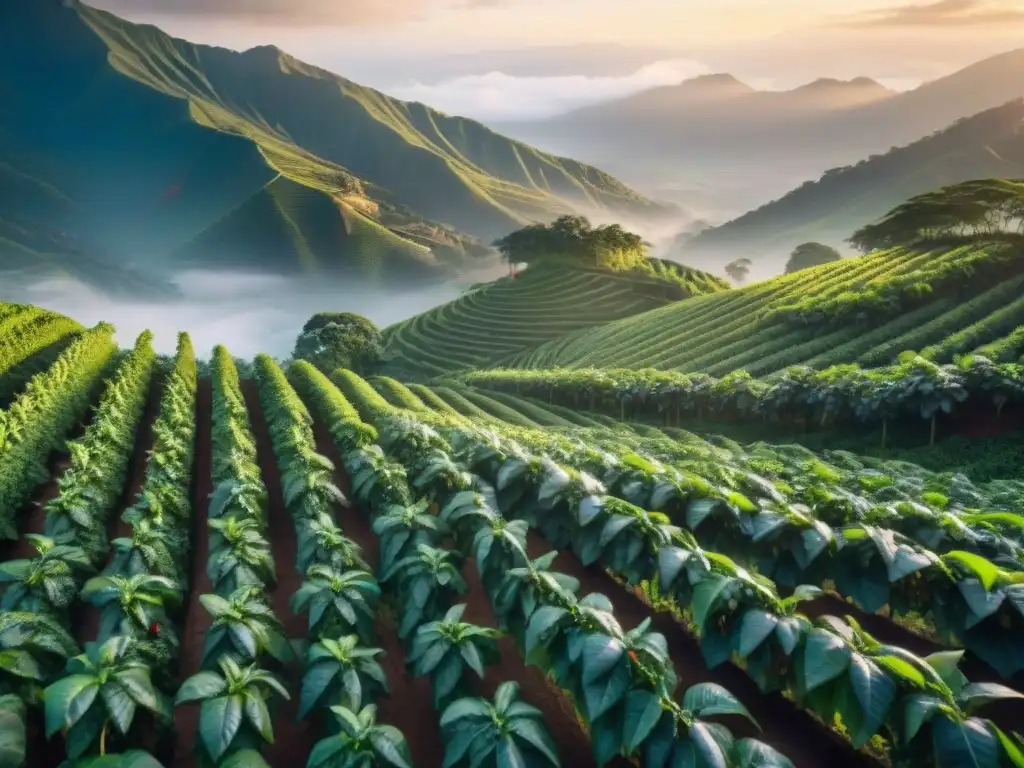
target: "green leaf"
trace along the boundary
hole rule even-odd
[[[26,710],[24,702],[17,696],[8,695],[0,697],[0,765],[12,768],[23,768],[26,758]]]
[[[999,768],[999,746],[997,738],[985,725],[983,721],[973,718],[960,723],[945,717],[938,717],[932,721],[932,739],[938,768]]]
[[[227,691],[227,685],[219,674],[209,671],[204,671],[196,674],[187,679],[178,690],[175,700],[176,705],[188,702],[213,698],[221,695]]]
[[[883,673],[881,669],[869,659],[859,654],[853,654],[850,664],[850,677],[853,690],[860,705],[863,716],[859,727],[851,736],[854,748],[859,749],[880,729],[887,716],[896,694],[896,686],[890,677]]]
[[[547,758],[551,765],[558,766],[559,762],[557,748],[547,730],[535,719],[519,717],[512,720],[510,730]]]
[[[747,610],[741,618],[739,643],[737,650],[740,657],[745,658],[755,651],[775,629],[778,623],[778,617],[763,610]]]
[[[1024,700],[1024,695],[1006,686],[995,683],[973,683],[965,686],[958,697],[961,704],[968,714],[972,714],[979,708],[993,701],[1015,698]]]
[[[998,567],[979,555],[963,551],[952,551],[945,554],[943,558],[957,561],[968,570],[976,575],[986,591],[991,591],[999,576],[1000,571]]]
[[[893,655],[881,655],[873,657],[874,661],[887,669],[894,674],[906,681],[911,687],[920,688],[924,688],[926,684],[926,679],[923,673],[914,666],[905,660]]]
[[[1024,768],[1024,744],[1019,739],[1015,741],[1000,730],[1000,729],[993,724],[990,726],[999,740],[1003,748],[1004,753],[1009,760],[1013,768]]]
[[[380,768],[412,768],[411,763],[407,758],[408,748],[402,735],[396,730],[394,734],[387,733],[381,728],[370,734],[370,741],[376,754],[384,764]]]
[[[809,692],[834,679],[846,671],[850,663],[851,649],[842,639],[820,628],[815,628],[808,634],[804,650],[803,665],[806,692]]]
[[[622,658],[626,649],[622,642],[617,639],[603,635],[591,634],[583,640],[582,663],[583,668],[582,681],[585,685],[607,674]]]
[[[101,694],[109,717],[122,735],[126,735],[131,725],[136,709],[135,701],[125,689],[118,683],[112,680],[102,687]]]
[[[70,727],[83,716],[98,694],[98,687],[92,678],[86,675],[73,675],[61,679],[45,689],[44,699],[46,734],[48,739],[66,727]]]
[[[249,690],[245,692],[244,709],[246,717],[256,731],[267,742],[272,744],[274,740],[271,719],[266,702],[257,690]]]
[[[555,606],[545,605],[536,610],[530,619],[525,638],[525,648],[528,658],[537,647],[543,636],[563,618],[568,613],[565,609]]]
[[[649,735],[661,716],[662,710],[659,698],[651,692],[640,689],[635,689],[627,693],[625,703],[625,713],[623,718],[622,741],[627,754],[631,754],[638,749]]]
[[[689,728],[688,735],[697,753],[702,759],[702,764],[708,768],[728,768],[728,757],[722,747],[715,738],[708,724],[698,720]]]
[[[336,663],[332,663],[314,664],[308,669],[302,680],[300,692],[300,706],[297,716],[301,719],[306,718],[316,705],[319,699],[334,679],[337,669]]]
[[[685,693],[682,702],[683,708],[691,712],[698,718],[705,718],[717,715],[732,714],[743,716],[756,726],[757,722],[742,703],[730,692],[721,685],[714,683],[702,683],[691,686]]]
[[[795,768],[790,760],[770,746],[760,741],[748,737],[734,742],[733,755],[736,762],[736,768]]]
[[[736,580],[732,578],[715,574],[703,579],[694,587],[691,608],[694,622],[700,634],[703,634],[706,622],[717,606],[719,601]]]
[[[498,742],[495,752],[496,762],[496,768],[529,768],[529,764],[525,756],[511,737],[507,736]]]
[[[199,731],[203,743],[212,759],[216,761],[229,749],[243,721],[243,710],[242,697],[237,694],[204,700],[201,709]]]
[[[942,702],[933,695],[921,693],[908,694],[902,701],[904,709],[904,730],[903,739],[906,744],[911,743],[924,724],[929,721],[942,708]]]

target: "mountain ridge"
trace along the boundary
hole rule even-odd
[[[643,197],[606,173],[573,160],[551,156],[463,118],[451,118],[421,105],[401,102],[293,57],[276,46],[260,46],[245,52],[189,43],[150,25],[132,23],[74,0],[11,0],[0,7],[0,131],[34,157],[43,158],[7,174],[33,195],[50,183],[70,202],[68,210],[20,207],[15,193],[3,214],[7,232],[31,230],[33,243],[47,227],[69,231],[98,252],[109,250],[114,263],[140,267],[162,281],[182,263],[215,269],[222,260],[220,252],[196,249],[240,231],[233,213],[246,208],[268,212],[276,239],[289,245],[273,259],[263,253],[253,261],[281,272],[305,271],[310,263],[351,272],[345,263],[363,258],[348,240],[371,236],[365,246],[386,264],[372,273],[383,277],[407,268],[420,280],[428,263],[440,279],[487,250],[483,241],[535,220],[548,220],[569,212],[624,216],[675,216],[676,210]],[[72,251],[58,251],[55,259],[18,241],[26,271],[46,270],[49,261],[75,272],[77,262]],[[281,198],[309,206],[316,216],[286,214]],[[310,242],[321,243],[316,259],[307,259],[301,250]],[[302,194],[278,180],[282,176],[311,192]],[[295,220],[305,220],[312,231],[296,229]]]
[[[856,78],[849,81],[822,79],[788,91],[745,91],[733,84],[734,97],[702,100],[688,94],[688,83],[654,89],[544,120],[499,125],[516,137],[548,149],[571,147],[577,156],[599,164],[635,184],[651,188],[673,189],[683,168],[690,186],[711,189],[724,198],[728,191],[734,204],[723,215],[736,216],[828,171],[917,140],[956,121],[1024,96],[1024,47],[997,54],[908,91],[894,92],[870,79]],[[677,194],[675,200],[693,208],[700,202]]]
[[[680,239],[675,255],[696,264],[730,259],[756,245],[761,252],[780,259],[801,242],[819,241],[845,248],[844,241],[857,228],[875,220],[906,199],[929,190],[977,178],[1007,178],[1024,176],[1024,97],[960,120],[922,139],[844,167],[831,169],[816,180],[808,182],[780,197],[726,223]]]

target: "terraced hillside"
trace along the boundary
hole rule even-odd
[[[577,331],[511,356],[503,364],[519,368],[650,368],[723,376],[740,369],[761,378],[798,364],[821,369],[846,362],[872,368],[893,363],[903,351],[914,350],[939,363],[949,362],[957,355],[978,350],[997,361],[1016,361],[1024,351],[1024,259],[1015,243],[979,242],[923,250],[901,247],[857,258],[850,258],[758,283],[739,290],[700,296],[589,329]]]
[[[679,295],[680,288],[672,283],[626,272],[545,265],[524,270],[514,278],[506,278],[472,291],[456,300],[388,328],[384,332],[385,351],[392,359],[388,372],[399,372],[406,377],[426,377],[472,367],[490,367],[522,351],[574,332],[640,314],[672,302],[669,296]],[[694,295],[724,288],[720,280],[692,270],[692,281],[686,291]]]
[[[281,365],[264,355],[240,364],[222,346],[201,366],[187,333],[180,334],[173,359],[157,359],[147,330],[130,350],[117,350],[109,324],[76,331],[0,412],[0,757],[5,768],[58,765],[63,759],[171,766],[318,766],[372,759],[380,765],[466,768],[482,761],[539,768],[685,764],[731,768],[911,765],[992,768],[1019,765],[1024,682],[1023,481],[986,482],[838,453],[703,440],[679,429],[630,426],[519,396],[463,386],[406,385],[385,375],[368,381],[343,368],[327,376],[302,360]],[[0,345],[34,347],[28,328],[0,327]],[[915,728],[904,727],[909,704],[925,711]]]

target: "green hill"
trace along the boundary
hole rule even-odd
[[[827,171],[817,182],[808,182],[784,196],[721,226],[704,230],[681,244],[678,252],[687,262],[705,264],[730,259],[739,254],[752,256],[757,271],[774,273],[796,245],[814,240],[839,246],[857,228],[874,220],[899,203],[913,195],[958,182],[981,178],[1012,178],[1024,176],[1024,100],[1017,100],[955,123],[947,129],[913,143],[867,159],[853,165]]]
[[[953,356],[983,348],[997,360],[1016,360],[1024,351],[1024,264],[1020,245],[984,242],[957,246],[934,246],[933,250],[897,248],[858,258],[848,258],[732,291],[700,296],[555,339],[506,360],[505,365],[521,368],[653,368],[722,376],[742,368],[754,376],[764,376],[798,364],[822,368],[841,363],[858,363],[868,368],[889,364],[904,350],[923,351],[936,362],[949,362]]]
[[[467,293],[460,298],[384,330],[385,351],[392,359],[390,368],[407,377],[428,376],[467,368],[492,366],[525,350],[580,330],[639,315],[687,295],[721,291],[727,286],[714,277],[682,267],[678,274],[689,275],[688,288],[649,274],[543,263],[519,274],[516,278],[506,278]]]
[[[61,269],[76,261],[76,251],[107,264],[138,268],[157,280],[185,263],[214,267],[233,263],[258,240],[291,245],[275,253],[259,247],[253,259],[263,266],[276,257],[278,272],[350,262],[352,274],[364,263],[388,263],[388,278],[407,281],[448,273],[464,259],[485,252],[479,237],[492,238],[528,221],[549,219],[570,210],[642,217],[669,212],[596,169],[542,153],[497,135],[479,124],[392,99],[267,47],[241,53],[176,40],[151,26],[133,24],[79,3],[54,0],[9,0],[0,9],[0,176],[3,180],[1,234],[8,249],[50,254]],[[43,250],[31,244],[55,232],[67,233],[77,248]],[[277,201],[302,199],[303,216]],[[303,241],[313,249],[313,260],[303,256]],[[434,250],[435,258],[424,258],[422,246]],[[411,266],[408,276],[390,266]]]

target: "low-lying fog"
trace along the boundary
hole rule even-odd
[[[336,282],[325,284],[279,276],[249,273],[196,271],[182,273],[175,278],[184,296],[180,299],[157,303],[115,301],[74,280],[62,278],[46,279],[11,291],[0,288],[0,299],[38,305],[65,314],[89,327],[104,320],[117,327],[116,339],[121,346],[130,347],[139,333],[148,327],[155,335],[154,347],[161,353],[174,353],[178,330],[189,331],[198,357],[208,359],[214,345],[223,343],[232,355],[248,359],[261,352],[280,357],[290,355],[303,323],[317,311],[349,311],[367,316],[382,328],[457,297],[468,281],[439,285],[415,291],[380,293],[347,288]]]

